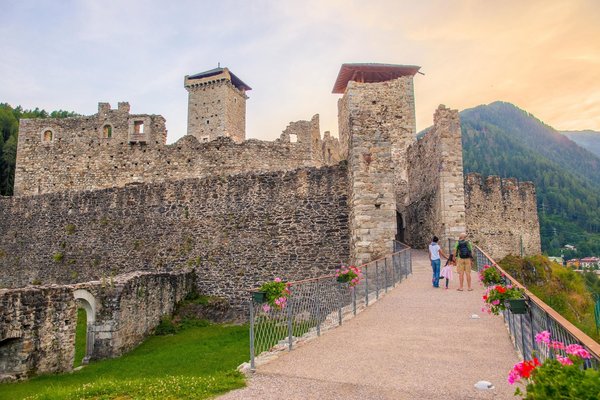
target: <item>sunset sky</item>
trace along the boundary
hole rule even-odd
[[[308,119],[318,112],[321,116],[321,129],[337,133],[337,98],[330,92],[342,62],[372,62],[421,65],[423,74],[415,77],[417,130],[430,126],[433,112],[440,103],[460,110],[501,99],[515,104],[560,130],[600,129],[600,0],[536,1],[532,0],[390,1],[307,0],[297,1],[189,1],[93,0],[51,1],[5,0],[0,1],[0,101],[29,108],[64,109],[84,114],[95,114],[98,101],[108,101],[115,107],[118,101],[130,101],[133,112],[162,114],[167,120],[170,143],[186,133],[187,93],[183,87],[183,76],[214,68],[219,61],[252,87],[247,104],[247,137],[275,139],[291,120]]]

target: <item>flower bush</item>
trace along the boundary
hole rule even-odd
[[[523,297],[523,291],[510,285],[505,286],[501,285],[495,285],[487,288],[483,298],[485,304],[482,311],[498,315],[500,311],[505,310],[506,308],[505,301],[513,299],[518,299]]]
[[[359,283],[362,278],[362,273],[361,269],[355,266],[351,266],[347,267],[343,266],[336,270],[336,278],[338,282],[343,283],[348,283],[350,287],[354,287]]]
[[[560,398],[569,399],[600,399],[600,374],[598,370],[582,368],[584,361],[591,358],[591,354],[582,346],[577,344],[566,345],[559,341],[552,341],[549,331],[544,331],[537,334],[535,339],[545,351],[553,353],[554,358],[548,358],[542,363],[536,358],[515,364],[508,376],[509,384],[521,383],[525,385],[526,393],[517,388],[514,395],[520,395],[529,400],[554,399]]]
[[[493,267],[489,265],[484,265],[483,268],[479,274],[479,279],[485,286],[496,285],[503,283],[503,274],[500,273],[497,268]]]
[[[290,283],[284,283],[280,278],[276,278],[272,281],[266,282],[257,290],[265,293],[266,297],[266,303],[262,307],[263,311],[268,312],[273,308],[278,309],[282,309],[286,307],[288,297],[291,293],[290,288]]]

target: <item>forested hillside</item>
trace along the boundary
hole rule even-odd
[[[44,110],[37,109],[31,110],[25,110],[20,106],[13,108],[9,105],[5,103],[0,103],[0,195],[12,195],[13,191],[18,132],[19,120],[22,118],[45,118],[49,117],[56,118],[61,118],[73,116],[77,116],[78,114],[71,112],[61,110],[48,113]]]
[[[509,103],[495,102],[461,112],[464,154],[464,172],[478,172],[485,176],[496,175],[532,181],[536,184],[543,250],[551,255],[559,255],[561,247],[567,244],[574,244],[579,250],[577,254],[565,254],[570,256],[600,255],[600,159],[526,112]]]
[[[600,158],[600,132],[596,131],[588,130],[584,130],[582,131],[561,131],[562,134],[568,137],[573,141],[582,147],[593,153]]]

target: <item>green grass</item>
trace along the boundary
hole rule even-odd
[[[183,329],[175,335],[165,336],[152,336],[136,349],[117,359],[105,360],[91,363],[82,370],[71,374],[51,375],[40,376],[25,382],[10,384],[0,384],[0,399],[26,399],[47,400],[92,399],[96,400],[113,399],[125,400],[150,399],[204,399],[245,385],[244,376],[235,370],[237,366],[248,359],[248,326],[236,326],[208,325],[204,327],[190,326]]]
[[[85,356],[87,333],[87,319],[86,310],[79,308],[77,312],[77,321],[75,341],[75,351],[74,362],[73,366],[76,367],[80,366],[82,364],[82,360]]]

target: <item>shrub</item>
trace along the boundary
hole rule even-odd
[[[172,318],[168,316],[163,316],[159,324],[155,329],[154,334],[160,336],[169,335],[177,333],[178,329],[176,325],[173,322]]]
[[[265,293],[266,297],[266,303],[262,307],[264,312],[268,312],[273,307],[277,309],[284,309],[287,303],[287,298],[291,293],[289,288],[291,284],[283,282],[280,278],[275,278],[273,281],[267,282],[262,285],[258,290]]]
[[[509,300],[523,298],[523,292],[521,289],[515,288],[510,285],[505,286],[501,285],[497,285],[488,288],[483,296],[485,306],[482,310],[497,315],[501,311],[506,309],[505,301]]]
[[[362,277],[362,272],[359,267],[351,266],[347,267],[343,266],[340,269],[336,270],[336,278],[338,282],[343,283],[348,283],[350,287],[356,286],[360,281]]]
[[[75,233],[75,229],[76,229],[75,225],[71,224],[69,224],[65,226],[65,230],[67,235],[71,235]]]
[[[480,281],[486,286],[497,285],[503,283],[503,278],[498,269],[489,265],[484,265],[479,275]]]
[[[53,258],[54,262],[59,263],[61,263],[64,259],[64,254],[61,252],[56,252],[53,256]]]

